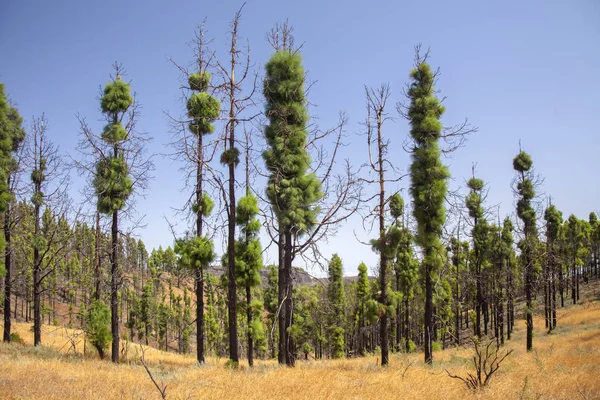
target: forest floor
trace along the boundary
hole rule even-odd
[[[435,352],[433,367],[424,366],[422,353],[391,355],[389,368],[378,367],[379,355],[343,360],[299,361],[296,368],[279,367],[274,361],[258,361],[252,370],[242,363],[238,371],[225,368],[226,359],[209,359],[205,366],[198,367],[192,355],[184,356],[149,348],[144,355],[150,370],[159,384],[164,382],[168,399],[444,399],[600,399],[600,287],[594,283],[583,293],[582,302],[558,310],[558,328],[549,335],[544,328],[543,314],[535,317],[534,351],[525,352],[525,322],[517,320],[513,338],[503,348],[515,350],[501,365],[486,389],[471,392],[460,380],[450,378],[445,370],[461,377],[472,371],[472,348],[464,347]],[[141,355],[139,345],[129,345],[125,362],[118,365],[89,356],[74,355],[69,337],[75,341],[74,332],[63,328],[44,326],[43,334],[44,346],[32,348],[31,324],[17,323],[15,328],[26,344],[0,344],[0,399],[155,399],[161,396],[138,359]]]

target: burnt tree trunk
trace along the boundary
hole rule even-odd
[[[119,359],[119,335],[118,290],[119,283],[118,262],[118,211],[114,211],[112,217],[111,240],[112,238],[111,273],[111,332],[112,336],[111,359],[113,363],[118,363]]]
[[[204,289],[203,270],[204,266],[201,266],[195,270],[196,302],[196,320],[197,342],[197,361],[200,365],[205,363],[204,320]],[[203,137],[200,132],[197,136],[197,157],[196,180],[196,202],[197,206],[196,225],[196,234],[198,238],[202,237],[203,231],[203,207],[199,206],[203,204]]]
[[[286,298],[286,288],[287,286],[285,268],[285,235],[282,231],[279,236],[279,241],[278,245],[279,249],[278,278],[278,317],[279,339],[279,345],[278,360],[279,364],[287,364],[286,329],[286,309],[284,305],[284,302]]]
[[[250,329],[252,321],[252,314],[251,303],[252,299],[251,294],[251,287],[246,285],[246,293],[247,311],[246,309],[247,315],[247,323],[248,327],[247,331],[248,331],[247,335],[248,343],[248,363],[250,367],[253,367],[253,340],[251,334],[251,329]]]
[[[101,297],[101,269],[100,246],[100,212],[96,210],[96,221],[95,244],[95,274],[94,272],[95,280],[95,287],[94,298],[99,301]]]
[[[296,353],[294,340],[290,332],[293,321],[293,305],[292,296],[293,292],[292,269],[292,235],[290,229],[286,229],[284,232],[285,236],[284,268],[285,282],[285,298],[284,302],[285,314],[285,328],[284,343],[285,349],[286,365],[293,367],[295,364]]]
[[[425,363],[432,364],[433,359],[432,356],[432,338],[434,326],[433,313],[433,283],[431,275],[432,273],[432,267],[426,263],[424,266],[425,268],[425,305],[424,328],[424,353]],[[425,261],[433,258],[433,254],[426,254]],[[434,250],[428,249],[427,251],[430,253]]]
[[[41,272],[40,253],[38,243],[34,241],[33,262],[33,286],[34,308],[34,346],[37,346],[41,344],[41,281]],[[40,220],[39,216],[40,212],[40,206],[38,204],[34,206],[34,238],[39,238],[40,230]],[[36,186],[36,193],[37,191],[37,184]]]
[[[4,257],[6,273],[4,280],[5,283],[4,288],[4,318],[3,337],[3,341],[10,342],[11,338],[11,302],[12,280],[11,269],[12,271],[11,254],[12,250],[11,245],[11,220],[10,216],[11,210],[9,202],[4,215],[4,226],[5,252]],[[16,294],[15,297],[15,307],[14,311],[16,320],[17,305],[16,302]],[[10,176],[7,181],[10,188]]]

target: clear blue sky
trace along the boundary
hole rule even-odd
[[[256,71],[260,73],[272,50],[263,37],[273,24],[288,18],[295,29],[296,43],[304,43],[302,55],[311,80],[317,81],[309,94],[321,126],[333,124],[339,110],[346,111],[351,119],[347,131],[351,143],[342,154],[355,162],[366,159],[364,139],[356,135],[365,116],[363,86],[390,82],[392,93],[389,112],[395,116],[394,103],[399,100],[413,61],[413,47],[417,42],[431,48],[431,64],[442,69],[438,87],[446,98],[445,125],[456,123],[467,117],[480,131],[469,139],[468,145],[446,160],[453,176],[452,188],[462,185],[475,161],[479,176],[489,183],[489,204],[501,203],[501,215],[512,212],[515,203],[509,185],[514,175],[511,162],[518,149],[518,141],[532,155],[537,172],[546,178],[542,190],[552,196],[554,204],[567,216],[572,213],[586,219],[590,211],[599,211],[600,111],[600,2],[593,0],[569,1],[440,1],[418,2],[396,1],[247,1],[240,27],[240,35],[249,40]],[[123,62],[143,109],[139,127],[154,137],[150,152],[162,152],[169,138],[168,124],[163,111],[181,115],[179,72],[166,60],[169,56],[186,65],[193,60],[188,44],[196,27],[206,16],[209,35],[215,39],[213,46],[220,56],[224,56],[230,21],[242,2],[158,1],[27,1],[5,0],[0,4],[0,80],[30,126],[31,117],[45,112],[50,121],[50,136],[64,153],[72,153],[79,129],[75,114],[79,113],[93,122],[100,118],[97,96],[99,87],[107,83],[113,61]],[[155,176],[146,198],[141,200],[138,207],[146,216],[147,228],[138,232],[149,248],[173,243],[162,214],[174,220],[171,207],[180,207],[187,196],[180,193],[183,183],[173,162],[157,158]],[[353,231],[366,240],[369,236],[354,218],[322,249],[327,256],[337,251],[345,262],[345,274],[354,274],[361,259],[374,268],[376,257],[368,247],[355,243]],[[398,168],[406,172],[410,161],[400,146],[408,134],[407,124],[399,118],[386,126],[385,134],[392,140],[391,158]],[[389,188],[393,190],[409,187],[407,179]]]

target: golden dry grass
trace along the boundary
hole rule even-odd
[[[559,310],[559,327],[551,336],[545,333],[542,320],[537,316],[533,352],[525,352],[524,323],[520,320],[514,336],[507,346],[515,351],[508,357],[492,380],[489,387],[479,392],[469,392],[462,382],[448,377],[445,369],[462,376],[471,370],[470,359],[472,351],[466,348],[454,349],[434,353],[434,367],[424,367],[421,354],[392,354],[390,367],[383,369],[377,366],[378,357],[374,356],[360,359],[299,362],[295,369],[279,367],[272,361],[258,362],[258,366],[251,370],[243,366],[236,372],[225,368],[225,360],[212,359],[203,367],[196,367],[193,356],[184,356],[148,349],[146,358],[156,378],[167,384],[167,398],[175,399],[399,399],[600,399],[600,301],[587,301],[583,304]],[[16,324],[16,331],[27,341],[26,345],[0,344],[0,398],[17,399],[149,399],[161,398],[138,360],[137,345],[131,345],[128,350],[128,362],[117,365],[90,357],[65,356],[69,347],[65,331],[51,327],[44,327],[43,339],[47,347],[32,349],[30,324]]]

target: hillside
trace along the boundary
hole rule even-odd
[[[581,303],[558,310],[558,328],[550,335],[545,332],[540,314],[535,316],[535,331],[534,352],[525,352],[525,323],[518,319],[513,339],[505,346],[514,350],[491,381],[490,386],[481,393],[469,392],[462,382],[448,377],[445,369],[462,376],[472,369],[471,362],[472,350],[468,348],[450,349],[434,353],[434,367],[424,367],[421,354],[392,354],[390,368],[380,369],[377,355],[346,360],[302,361],[294,369],[277,366],[275,361],[258,361],[256,368],[249,370],[243,363],[239,372],[225,368],[225,359],[209,359],[205,367],[198,368],[193,357],[148,349],[146,356],[150,369],[158,381],[163,380],[167,388],[167,398],[182,399],[242,398],[247,399],[283,398],[290,399],[394,399],[399,398],[476,399],[595,399],[600,398],[600,382],[597,378],[600,371],[600,298],[598,284],[588,287]],[[125,361],[118,365],[89,356],[74,355],[69,337],[76,339],[73,331],[44,325],[45,347],[33,348],[29,324],[18,323],[15,328],[26,344],[0,344],[0,363],[3,367],[0,388],[3,399],[64,399],[161,398],[139,361],[140,350],[138,345],[129,345]],[[80,341],[76,352],[83,351]]]

